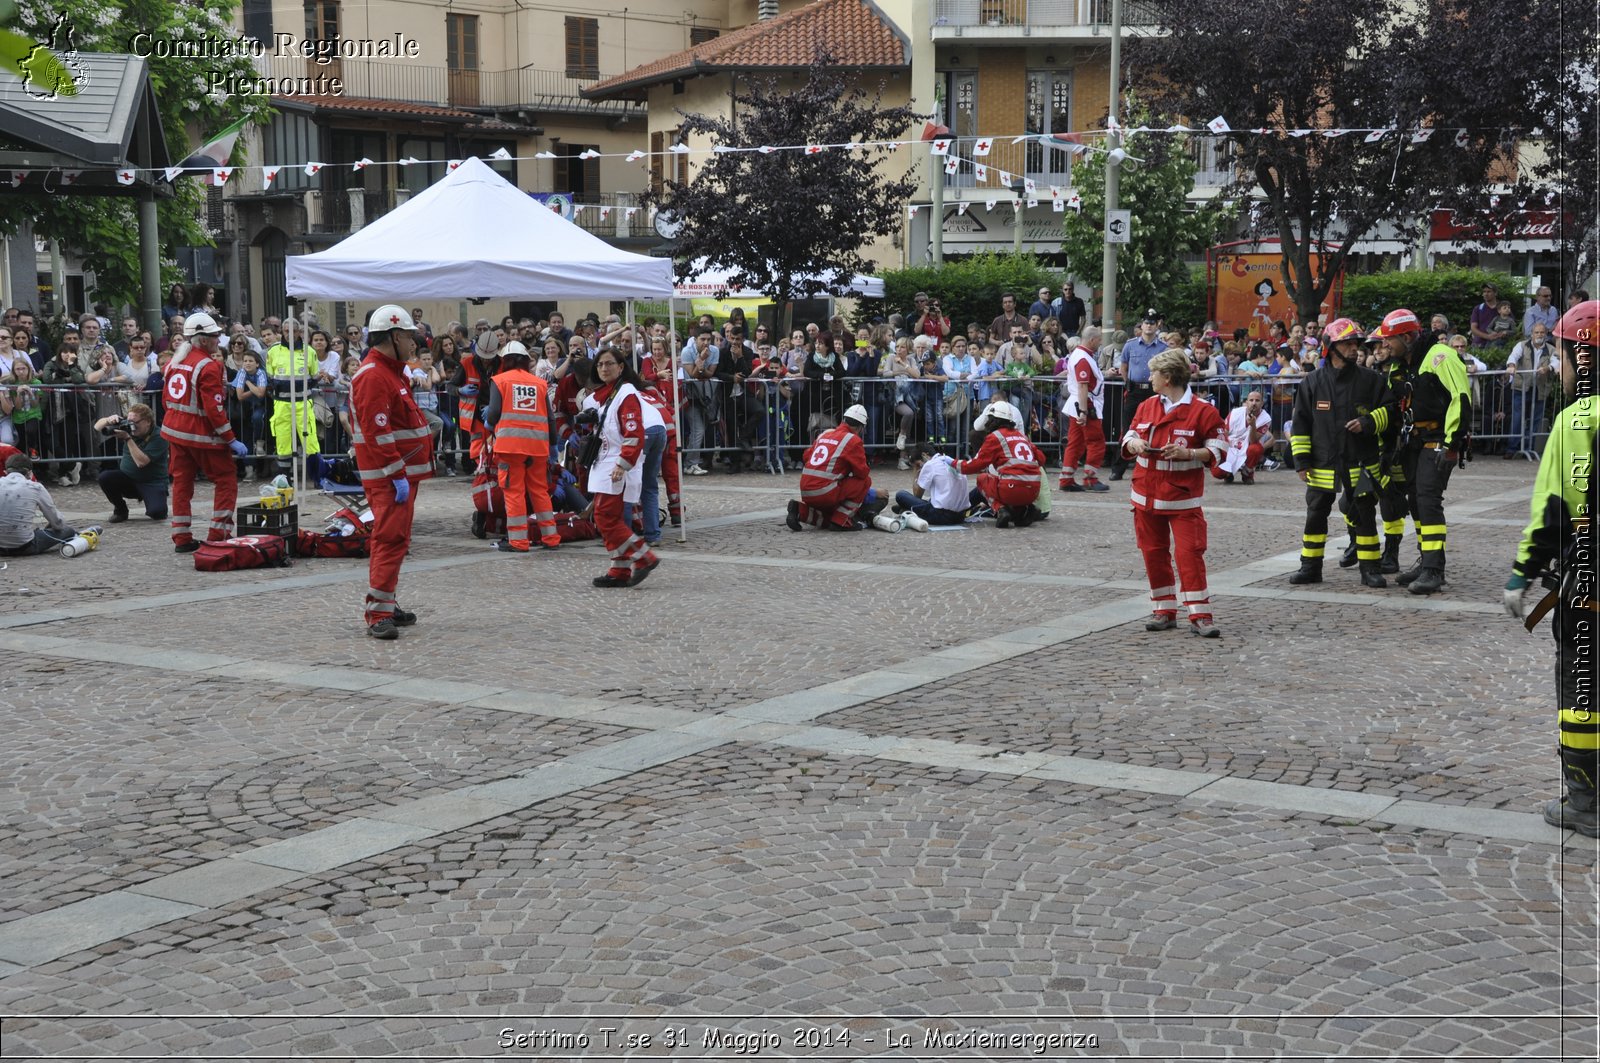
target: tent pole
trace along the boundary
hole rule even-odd
[[[679,380],[681,373],[681,356],[676,331],[676,298],[669,295],[669,333],[668,340],[673,369],[671,377],[670,400],[675,421],[682,415],[679,403]],[[687,515],[686,494],[683,490],[684,479],[683,444],[684,437],[680,430],[676,457],[682,515],[678,532],[678,544],[684,544],[687,538]]]

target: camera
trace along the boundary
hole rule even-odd
[[[574,419],[575,426],[593,427],[599,424],[599,411],[591,407],[578,413]]]
[[[129,418],[122,418],[100,429],[103,438],[112,438],[118,431],[133,435],[135,431],[134,423]]]

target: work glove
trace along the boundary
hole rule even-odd
[[[411,487],[408,479],[401,477],[391,481],[394,491],[396,504],[404,504],[409,500],[411,493]]]
[[[457,390],[460,396],[473,397],[477,395],[479,390],[476,385],[464,385]]]
[[[1517,619],[1522,619],[1525,614],[1525,598],[1530,582],[1525,576],[1513,574],[1505,586],[1503,593],[1503,601],[1505,609],[1508,615]]]
[[[248,455],[249,449],[242,441],[235,439],[229,445],[232,454],[237,457],[244,457]]]

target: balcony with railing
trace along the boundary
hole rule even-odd
[[[1073,165],[1082,163],[1083,156],[1074,156],[1065,150],[1045,145],[1034,139],[1013,145],[1008,138],[992,141],[988,157],[978,156],[974,149],[980,138],[961,137],[955,139],[949,152],[962,162],[954,175],[939,170],[947,189],[973,189],[974,194],[965,198],[984,199],[986,191],[1011,193],[1011,184],[1001,179],[1008,175],[1014,180],[1034,180],[1039,198],[1049,198],[1049,186],[1068,188],[1073,184]],[[986,167],[986,179],[980,183],[974,163]]]
[[[573,222],[594,235],[610,240],[624,240],[652,236],[650,213],[640,206],[638,193],[598,193],[579,196],[574,203]]]
[[[633,101],[592,101],[582,98],[580,91],[611,74],[587,78],[569,77],[565,71],[526,68],[502,70],[462,69],[413,63],[358,59],[337,59],[326,65],[302,58],[269,54],[255,60],[261,76],[282,81],[289,79],[339,78],[343,97],[388,100],[463,108],[525,108],[536,112],[582,114],[610,117],[644,116],[644,104]]]
[[[1043,32],[1058,36],[1102,36],[1108,33],[1111,20],[1111,0],[934,0],[932,36],[936,40],[947,39],[978,40],[989,38],[1009,41],[1015,38],[1036,36]],[[1159,20],[1153,5],[1135,0],[1126,0],[1123,6],[1123,23],[1125,27],[1158,25]]]

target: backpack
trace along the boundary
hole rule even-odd
[[[574,514],[557,514],[555,519],[557,532],[562,542],[588,541],[600,538],[598,530],[593,522],[581,518]]]
[[[288,555],[287,541],[282,537],[268,535],[239,537],[217,542],[202,542],[193,554],[195,569],[199,571],[226,571],[274,566],[287,566],[293,564]]]
[[[295,553],[302,557],[339,558],[364,558],[369,556],[368,540],[365,535],[345,536],[300,529],[296,534]]]

